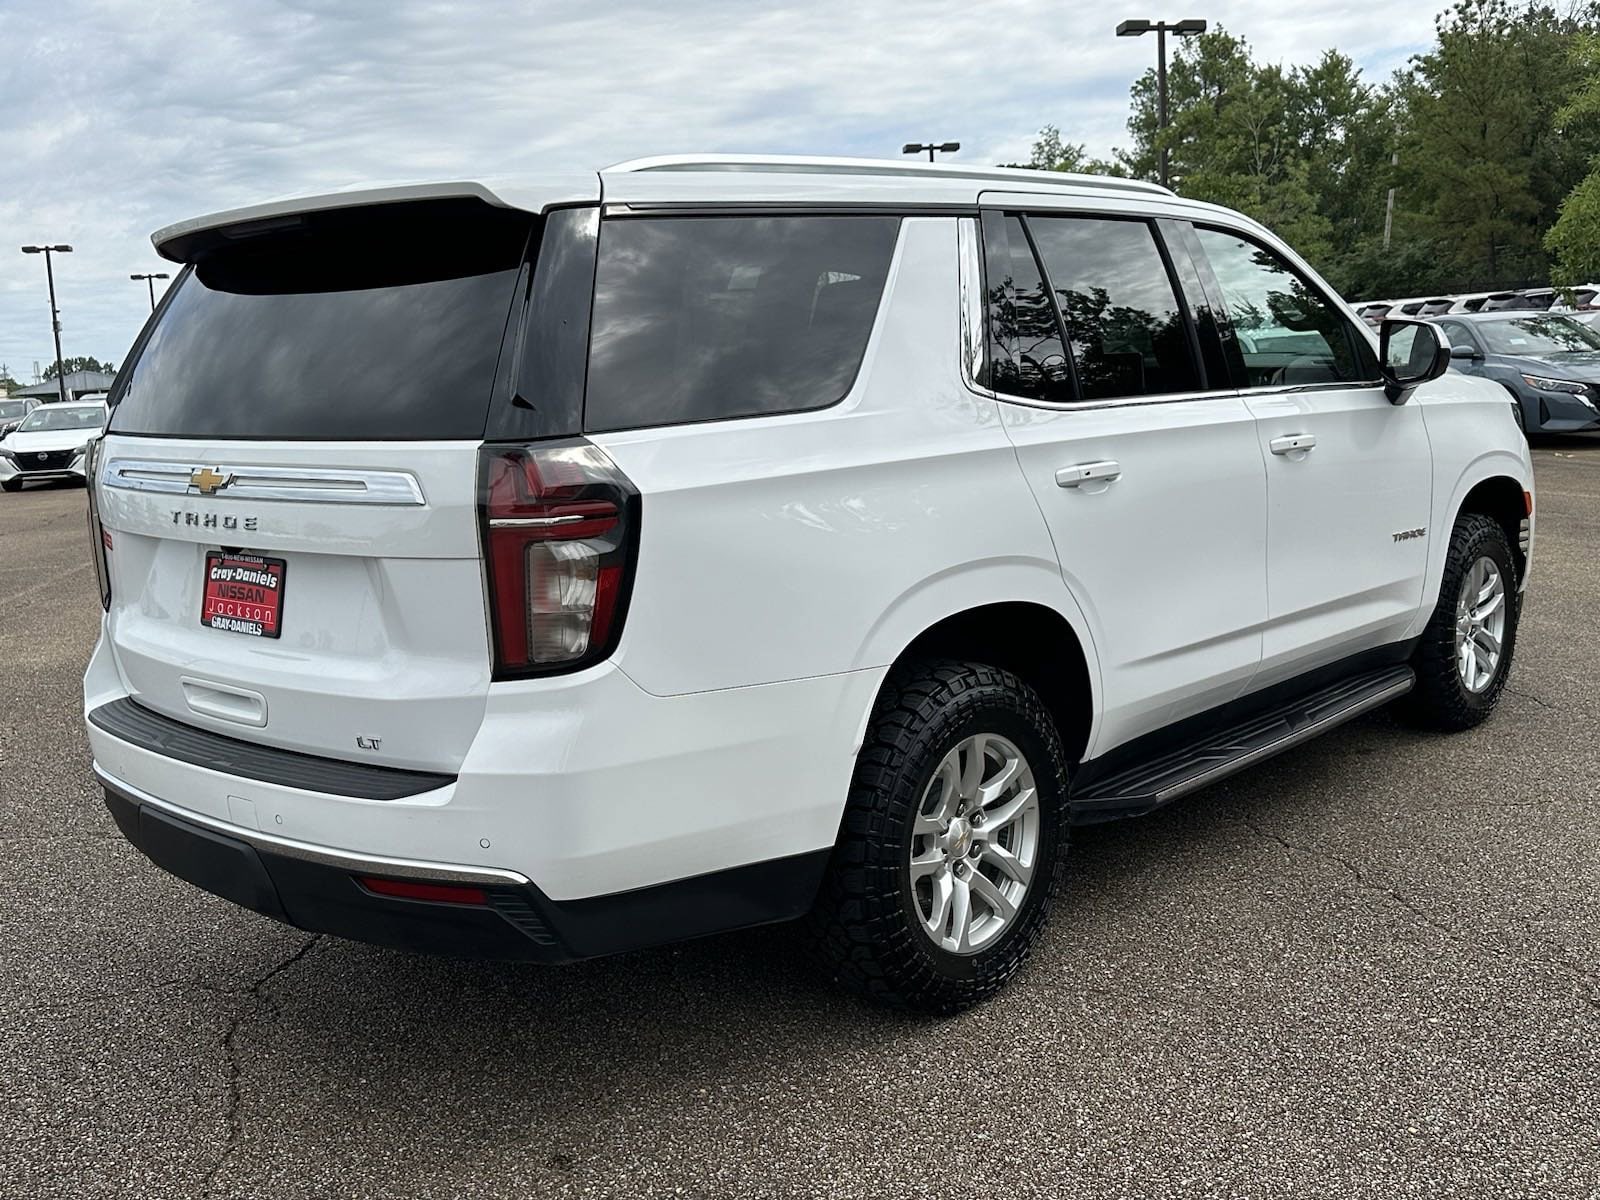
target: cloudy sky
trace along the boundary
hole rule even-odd
[[[151,229],[200,212],[369,179],[450,178],[552,167],[588,169],[643,154],[695,151],[894,155],[905,140],[960,139],[962,160],[986,164],[1025,158],[1036,130],[1048,121],[1101,155],[1124,143],[1128,84],[1154,59],[1154,39],[1114,39],[1113,24],[1124,16],[1205,17],[1249,38],[1262,59],[1299,64],[1338,47],[1378,81],[1431,41],[1433,6],[1350,5],[1349,0],[1207,0],[1197,7],[1143,11],[1056,0],[677,0],[523,0],[519,3],[418,0],[0,0],[0,362],[25,383],[52,357],[42,258],[18,253],[20,243],[68,242],[76,252],[57,261],[64,353],[120,361],[148,311],[147,295],[128,273],[164,269],[147,241]]]

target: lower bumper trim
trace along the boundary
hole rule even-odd
[[[655,946],[744,927],[797,918],[810,909],[831,853],[830,848],[611,895],[557,902],[512,872],[495,872],[491,882],[463,871],[453,877],[482,887],[487,904],[429,902],[376,894],[357,883],[357,876],[400,875],[377,861],[330,853],[320,856],[294,854],[263,840],[245,840],[175,814],[170,807],[122,788],[101,773],[107,806],[124,836],[156,865],[183,880],[248,909],[299,928],[408,951],[463,957],[562,963]]]

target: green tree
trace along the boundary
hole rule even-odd
[[[1169,179],[1181,194],[1244,211],[1280,233],[1312,261],[1323,266],[1351,249],[1371,208],[1370,160],[1383,154],[1386,139],[1383,107],[1348,59],[1330,52],[1315,68],[1291,70],[1256,64],[1246,41],[1220,28],[1180,42],[1169,70],[1169,124],[1164,132],[1160,128],[1155,71],[1147,71],[1133,86],[1129,129],[1135,144],[1118,156],[1136,177],[1156,178],[1162,146],[1169,152]]]
[[[1077,173],[1109,175],[1126,175],[1125,170],[1118,164],[1088,156],[1084,144],[1064,142],[1057,126],[1050,124],[1044,126],[1032,146],[1029,162],[999,164],[1006,167]]]
[[[1558,129],[1557,112],[1573,88],[1569,70],[1570,49],[1585,20],[1542,5],[1514,6],[1507,0],[1461,0],[1437,19],[1437,46],[1416,58],[1395,86],[1400,128],[1402,226],[1440,249],[1438,278],[1459,287],[1491,286],[1543,279],[1549,267],[1541,235],[1555,222],[1561,201],[1579,181],[1592,151]]]
[[[1588,173],[1562,200],[1557,219],[1544,238],[1544,248],[1553,256],[1552,281],[1562,286],[1600,280],[1600,159],[1591,159]],[[1583,146],[1592,143],[1596,126],[1600,124],[1600,34],[1587,30],[1573,39],[1568,56],[1569,76],[1581,82],[1556,118],[1559,130]]]
[[[102,363],[93,357],[79,356],[65,359],[62,364],[65,373],[70,374],[79,370],[115,374],[115,368],[111,362]],[[47,380],[55,379],[57,375],[56,363],[52,362],[43,370],[43,378]]]

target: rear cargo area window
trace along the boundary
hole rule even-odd
[[[216,239],[182,277],[115,394],[111,431],[128,434],[253,439],[477,439],[483,436],[500,348],[534,218],[475,201],[410,204],[291,217]]]
[[[891,216],[718,217],[624,218],[602,222],[595,287],[585,415],[586,429],[604,431],[817,409],[838,402],[852,387],[874,324],[898,234],[899,218]]]

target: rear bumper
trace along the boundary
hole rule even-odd
[[[91,717],[86,726],[94,762],[106,778],[172,806],[178,815],[247,837],[258,833],[381,859],[438,861],[513,872],[559,902],[612,895],[833,847],[853,767],[855,750],[883,672],[875,670],[709,693],[659,697],[645,693],[612,664],[581,673],[491,687],[477,734],[461,761],[427,790],[365,790],[341,777],[284,768],[282,750],[261,770],[254,751],[272,747],[272,725],[259,730],[158,704],[153,709],[197,737],[159,744]],[[132,693],[104,637],[85,674],[85,716],[126,700]],[[210,750],[207,735],[219,735],[228,743],[220,753]]]
[[[125,837],[159,867],[190,883],[250,910],[302,929],[412,952],[557,964],[675,942],[729,929],[792,919],[807,911],[827,864],[828,851],[818,851],[609,896],[557,903],[515,872],[365,856],[241,831],[196,816],[122,784],[97,768],[109,810]],[[483,902],[461,903],[381,896],[358,881],[372,878],[471,888]]]

